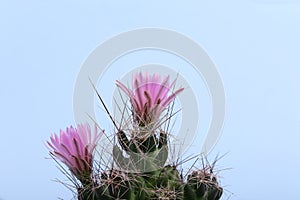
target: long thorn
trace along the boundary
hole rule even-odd
[[[114,125],[117,130],[119,131],[120,128],[119,128],[111,115],[103,100],[96,88],[94,84],[92,82],[90,78],[89,79],[89,80],[93,87],[98,97],[106,112],[110,118]]]

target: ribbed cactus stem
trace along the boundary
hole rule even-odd
[[[193,171],[192,174],[189,175],[187,179],[187,184],[186,182],[184,190],[185,192],[185,200],[193,199],[198,200],[219,200],[223,192],[223,190],[218,184],[216,176],[212,173],[211,168],[203,168],[205,169]],[[209,173],[207,169],[210,169]]]
[[[114,162],[118,165],[113,167],[108,171],[102,172],[100,180],[96,183],[84,185],[84,188],[80,188],[78,200],[99,200],[103,199],[108,200],[120,199],[129,200],[147,200],[151,199],[166,200],[218,200],[222,197],[223,190],[219,185],[211,167],[207,166],[200,170],[195,170],[190,173],[185,181],[182,174],[178,170],[176,165],[166,165],[166,161],[168,156],[168,148],[167,146],[168,134],[162,131],[159,132],[159,138],[155,133],[147,134],[147,137],[133,137],[129,139],[123,130],[117,133],[118,142],[120,146],[115,145],[113,151]],[[129,156],[123,156],[124,153]]]

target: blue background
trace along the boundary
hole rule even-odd
[[[1,119],[0,158],[0,199],[6,200],[29,199],[53,200],[58,198],[69,199],[73,196],[64,186],[50,180],[57,178],[64,180],[64,176],[57,170],[53,161],[45,159],[48,155],[43,143],[49,138],[50,134],[74,123],[72,107],[72,100],[75,81],[81,65],[88,55],[97,45],[116,34],[132,29],[144,27],[158,27],[170,29],[183,33],[199,43],[215,63],[222,77],[226,91],[227,101],[226,120],[222,136],[211,155],[228,153],[218,164],[219,169],[232,167],[233,169],[220,172],[221,182],[226,191],[222,199],[245,200],[286,199],[297,199],[300,195],[299,185],[300,151],[300,94],[299,90],[300,80],[300,2],[289,0],[241,0],[181,1],[177,0],[151,1],[126,0],[120,1],[37,1],[32,0],[22,1],[12,1],[0,2],[0,87],[1,97],[0,101]]]

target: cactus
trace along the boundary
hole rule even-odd
[[[120,164],[119,170],[113,168],[106,172],[102,172],[100,180],[96,183],[99,185],[91,185],[92,187],[86,189],[86,191],[91,191],[89,196],[85,193],[80,194],[78,200],[118,199],[139,200],[157,199],[162,200],[217,200],[221,197],[223,190],[218,184],[217,177],[213,174],[212,167],[208,166],[194,170],[188,175],[186,181],[178,170],[176,165],[164,165],[163,167],[155,166],[152,171],[136,172],[131,172],[127,165]],[[159,151],[158,144],[155,150],[149,148],[143,153],[148,153],[152,151]],[[133,159],[127,158],[126,162],[131,163],[132,165],[136,164],[131,160],[137,160],[133,155]],[[131,138],[131,142],[140,145],[144,142],[138,142]],[[127,146],[121,149],[118,148],[119,154],[122,150],[128,152]],[[122,144],[124,137],[119,137],[119,143]],[[125,158],[116,157],[116,160],[121,160]],[[152,161],[151,157],[149,162],[151,166]]]
[[[136,75],[133,84],[136,89],[132,90],[125,87],[121,82],[117,82],[117,86],[123,90],[129,97],[132,105],[132,130],[122,129],[114,124],[117,130],[115,136],[117,141],[113,146],[113,150],[111,154],[115,164],[105,170],[95,169],[91,156],[100,135],[95,127],[95,139],[92,139],[90,130],[88,125],[82,125],[77,129],[72,128],[72,133],[68,135],[69,129],[58,138],[58,136],[53,136],[48,144],[52,156],[64,162],[78,181],[80,181],[75,183],[78,200],[113,200],[118,199],[133,200],[218,200],[222,197],[223,189],[219,186],[216,175],[213,172],[213,167],[207,164],[200,169],[194,169],[184,176],[178,169],[179,164],[168,164],[167,160],[169,153],[168,143],[170,136],[167,130],[163,130],[159,120],[163,111],[184,88],[177,89],[172,95],[168,96],[168,93],[175,83],[168,84],[168,77],[161,81],[159,76],[155,75],[151,76],[146,75],[145,77],[140,73]],[[103,100],[98,96],[103,104]],[[85,133],[89,137],[84,136]]]

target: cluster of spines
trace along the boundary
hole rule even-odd
[[[167,144],[167,134],[161,131],[158,138],[154,134],[150,134],[147,138],[141,139],[136,138],[128,139],[125,133],[122,131],[117,134],[117,136],[121,149],[115,144],[113,155],[117,166],[107,171],[102,172],[99,178],[87,187],[78,189],[78,200],[113,200],[117,199],[132,200],[218,200],[222,197],[223,190],[219,185],[216,177],[213,173],[212,167],[208,166],[192,171],[185,180],[183,176],[178,170],[176,165],[165,165],[168,153]],[[124,151],[130,157],[123,157]],[[151,167],[144,170],[149,165]]]

